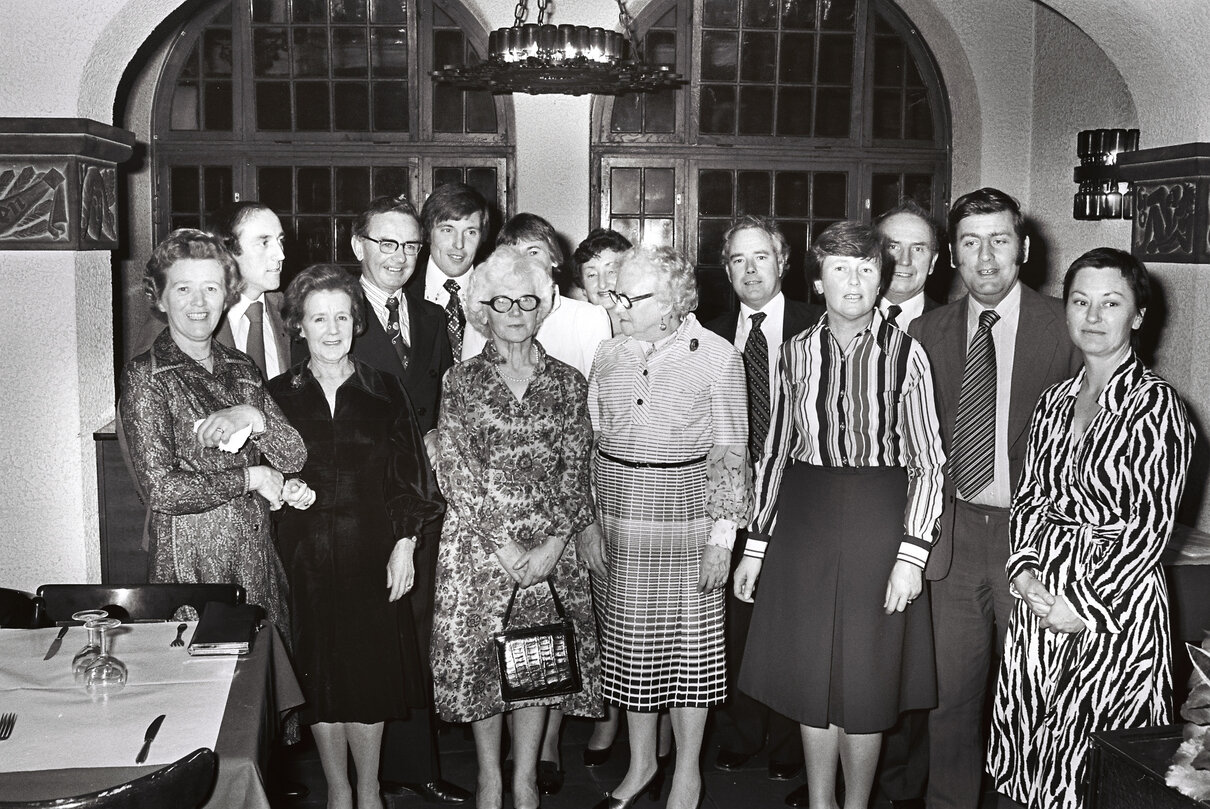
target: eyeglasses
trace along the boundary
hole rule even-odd
[[[535,295],[524,295],[516,299],[502,295],[497,295],[489,300],[481,301],[482,304],[488,306],[496,312],[502,314],[510,312],[515,304],[523,312],[533,311],[540,305],[540,299]]]
[[[631,309],[635,303],[654,296],[655,292],[634,296],[630,296],[616,292],[612,290],[607,290],[607,294],[614,303],[626,309]]]
[[[389,239],[377,239],[367,236],[362,236],[361,238],[377,243],[381,253],[389,255],[392,254],[402,246],[405,254],[409,256],[417,255],[424,243],[421,241],[409,241],[401,242]]]

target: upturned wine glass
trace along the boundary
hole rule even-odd
[[[99,618],[90,620],[86,625],[90,630],[95,627],[100,633],[101,653],[84,671],[84,689],[93,697],[103,699],[112,694],[121,691],[127,683],[128,671],[126,664],[111,654],[112,630],[122,623],[117,618]]]
[[[87,624],[90,620],[107,618],[109,614],[104,610],[96,609],[76,612],[72,616],[72,620],[84,622],[87,632],[87,639],[85,644],[75,656],[72,661],[73,675],[76,683],[83,683],[84,670],[101,655],[101,634],[99,629],[88,629]]]

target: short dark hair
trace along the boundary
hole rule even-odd
[[[1113,268],[1118,270],[1130,289],[1137,309],[1141,312],[1147,308],[1151,300],[1151,285],[1150,274],[1143,262],[1128,252],[1108,247],[1099,247],[1088,251],[1076,259],[1069,267],[1064,277],[1063,286],[1063,299],[1065,304],[1069,299],[1072,287],[1079,271],[1086,268]]]
[[[930,229],[933,240],[933,251],[939,250],[944,238],[940,224],[927,210],[914,199],[910,197],[906,197],[897,204],[874,219],[873,227],[881,232],[881,225],[888,219],[896,215],[905,214],[915,216],[926,222]]]
[[[222,240],[229,251],[236,256],[241,254],[239,243],[240,232],[246,220],[259,211],[266,211],[276,216],[276,212],[266,204],[256,201],[248,200],[230,204],[219,209],[210,217],[211,231]]]
[[[583,265],[607,250],[622,253],[631,248],[632,244],[626,237],[614,230],[606,228],[595,228],[587,236],[577,247],[573,253],[572,259],[571,276],[573,283],[580,288],[584,288],[583,277]]]
[[[1009,212],[1012,216],[1013,229],[1021,245],[1021,250],[1024,254],[1025,226],[1025,218],[1017,201],[1005,192],[989,187],[985,187],[964,195],[955,202],[949,213],[948,224],[950,239],[958,238],[958,225],[965,218],[975,215]],[[1021,255],[1019,262],[1024,259]]]
[[[287,287],[282,314],[287,333],[293,339],[300,339],[300,329],[307,299],[311,294],[322,291],[341,291],[346,293],[350,300],[355,335],[360,335],[366,327],[366,317],[363,292],[357,278],[339,265],[327,263],[312,264],[300,272]]]
[[[790,247],[788,241],[774,220],[756,215],[746,214],[738,219],[728,228],[723,237],[722,260],[724,267],[728,264],[728,252],[730,239],[739,231],[750,229],[759,230],[767,234],[771,240],[777,253],[777,257],[779,268],[785,265],[790,256]]]
[[[812,259],[811,276],[819,279],[823,261],[827,257],[847,257],[867,260],[877,264],[880,271],[880,294],[885,292],[893,276],[895,263],[886,256],[884,239],[873,226],[854,220],[841,220],[827,227],[816,239],[810,249]]]
[[[373,200],[366,209],[360,213],[353,226],[353,235],[367,238],[369,225],[372,218],[380,214],[395,212],[405,214],[420,222],[419,217],[412,203],[403,195],[397,196],[382,196]]]
[[[424,202],[420,218],[424,239],[431,240],[431,231],[439,222],[462,219],[476,213],[480,213],[483,227],[487,227],[489,215],[489,207],[485,198],[474,188],[463,183],[446,183],[435,188]]]
[[[173,231],[155,247],[147,263],[143,279],[143,289],[153,305],[159,301],[166,287],[168,270],[177,262],[190,259],[199,260],[212,259],[218,261],[222,267],[225,293],[224,308],[230,307],[237,299],[242,285],[242,280],[236,259],[219,236],[192,228],[182,228]]]
[[[555,266],[553,270],[560,270],[566,260],[556,232],[551,224],[542,217],[532,213],[519,213],[512,217],[501,229],[496,240],[496,246],[517,245],[524,241],[541,241],[547,246]]]

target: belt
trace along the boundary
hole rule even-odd
[[[629,468],[649,468],[668,469],[689,467],[704,462],[707,456],[682,461],[668,462],[640,462],[622,459],[612,455],[599,448],[596,453],[607,460]]]

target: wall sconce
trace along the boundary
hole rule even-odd
[[[1077,142],[1080,165],[1074,169],[1073,179],[1079,184],[1079,189],[1074,196],[1073,215],[1076,220],[1134,219],[1134,200],[1131,184],[1122,178],[1117,167],[1117,156],[1123,152],[1137,151],[1139,144],[1139,129],[1094,129],[1079,132]]]

